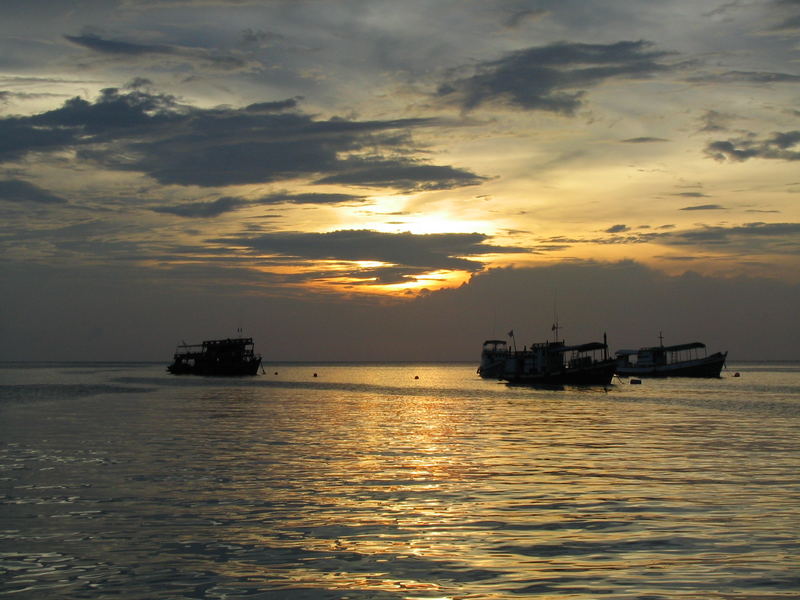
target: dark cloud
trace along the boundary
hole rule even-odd
[[[353,160],[341,166],[342,172],[322,178],[316,183],[331,183],[372,187],[392,187],[407,191],[440,190],[479,184],[486,179],[472,173],[447,166],[419,164],[403,160],[367,161]]]
[[[163,205],[150,208],[155,212],[190,218],[210,218],[234,211],[246,206],[259,205],[300,204],[335,204],[364,202],[365,197],[356,195],[329,193],[302,193],[298,194],[284,193],[275,193],[253,200],[235,197],[221,197],[213,201],[190,202],[173,205]]]
[[[716,204],[706,204],[702,205],[689,206],[679,209],[685,211],[691,211],[714,210],[724,210],[723,206]]]
[[[64,38],[73,43],[99,54],[118,57],[138,57],[147,56],[176,58],[187,61],[200,61],[218,68],[231,69],[238,69],[246,66],[246,62],[240,58],[230,54],[216,53],[204,48],[187,48],[162,44],[145,44],[105,39],[95,35],[87,35],[75,36],[65,35]]]
[[[109,54],[134,55],[147,54],[171,54],[175,53],[175,49],[165,45],[150,45],[108,40],[92,35],[75,36],[65,35],[64,38],[73,43],[97,52]]]
[[[727,72],[716,74],[710,74],[689,78],[688,81],[710,83],[751,83],[758,84],[781,83],[796,83],[800,82],[800,75],[773,72],[757,71],[727,71]]]
[[[637,137],[635,138],[630,138],[621,141],[624,143],[632,143],[636,144],[643,143],[650,143],[665,142],[670,141],[664,138],[652,137]]]
[[[67,200],[50,192],[23,180],[11,179],[9,180],[0,180],[0,201],[20,203],[51,204],[66,204]]]
[[[771,159],[791,161],[800,160],[800,130],[785,132],[778,132],[763,140],[758,140],[753,137],[711,142],[706,146],[706,155],[719,161],[729,160],[739,162],[754,158]]]
[[[221,186],[308,178],[321,183],[336,183],[408,190],[446,189],[479,183],[485,179],[467,171],[448,166],[429,165],[407,157],[416,150],[408,132],[415,128],[436,126],[440,122],[429,119],[405,119],[381,121],[354,121],[337,118],[321,121],[295,111],[298,99],[252,104],[242,109],[229,108],[199,109],[179,104],[173,96],[145,92],[139,87],[126,92],[113,88],[105,89],[94,103],[74,97],[60,108],[29,117],[0,119],[0,160],[16,160],[33,151],[77,150],[78,159],[113,169],[143,172],[163,184]]]
[[[286,192],[270,194],[262,197],[254,201],[254,203],[263,205],[282,204],[321,204],[319,205],[332,204],[363,203],[366,199],[364,196],[339,193],[291,193]]]
[[[439,98],[464,110],[472,110],[483,104],[497,101],[515,108],[526,110],[539,110],[571,115],[581,106],[584,90],[608,80],[646,78],[658,73],[673,70],[673,66],[660,62],[671,53],[651,50],[652,43],[644,41],[622,41],[611,44],[589,44],[561,42],[541,47],[534,47],[510,53],[498,60],[478,63],[472,76],[454,78],[440,85],[437,94]]]
[[[183,217],[198,218],[206,218],[215,217],[228,212],[236,210],[247,203],[245,200],[232,197],[222,197],[214,201],[208,202],[202,202],[184,203],[172,206],[159,206],[151,209],[156,212],[172,214]]]
[[[631,229],[624,225],[616,225],[603,232],[612,235],[599,237],[580,237],[570,238],[562,236],[541,239],[535,249],[539,251],[557,250],[578,244],[607,245],[631,245],[651,243],[673,246],[688,246],[729,253],[733,255],[762,254],[800,254],[800,223],[773,223],[755,222],[732,226],[703,226],[692,229],[677,230],[674,225],[665,225],[657,227],[655,231],[647,231],[628,233]],[[725,210],[717,205],[704,205],[696,207],[688,207],[681,210]]]
[[[707,110],[701,118],[701,125],[700,132],[706,132],[723,131],[728,129],[729,123],[734,117],[731,115],[712,110]]]
[[[796,32],[800,30],[800,15],[791,17],[785,19],[771,28],[770,27],[770,31],[774,32],[785,33],[792,33]]]
[[[756,222],[735,226],[707,226],[691,230],[677,231],[662,235],[657,241],[669,245],[689,245],[719,249],[723,247],[729,251],[750,253],[761,252],[780,254],[800,254],[800,223],[773,223]]]
[[[671,195],[690,198],[702,198],[709,197],[707,194],[700,192],[678,192]]]
[[[730,350],[731,361],[798,359],[800,285],[772,279],[705,277],[692,272],[674,278],[631,261],[616,263],[580,262],[522,269],[494,269],[474,275],[468,284],[403,301],[372,297],[319,296],[303,290],[291,296],[271,275],[205,265],[182,265],[176,269],[152,271],[127,263],[102,266],[16,264],[0,260],[0,280],[4,281],[3,312],[3,339],[15,341],[0,347],[0,358],[7,360],[169,360],[177,340],[228,335],[243,323],[268,361],[305,360],[344,360],[471,361],[477,366],[482,341],[504,335],[513,328],[520,344],[544,340],[550,334],[554,295],[557,291],[559,316],[569,343],[601,339],[604,330],[613,349],[653,345],[662,329],[667,343],[699,339],[715,350]],[[98,328],[103,334],[92,338],[85,333]],[[631,302],[631,290],[636,290],[636,302]],[[713,307],[713,316],[703,306]]]
[[[484,244],[489,236],[477,233],[428,234],[422,235],[407,233],[394,234],[368,230],[341,230],[327,233],[281,232],[251,236],[243,235],[234,237],[209,240],[213,242],[248,248],[264,254],[311,260],[378,261],[396,266],[411,267],[422,270],[450,269],[476,271],[482,268],[482,263],[463,258],[496,253],[520,252],[524,249]]]
[[[23,118],[8,117],[0,120],[0,163],[20,159],[30,152],[49,151],[58,150],[78,143],[78,131],[56,127],[38,127],[31,123],[29,119]]]

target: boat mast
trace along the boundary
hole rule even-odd
[[[558,319],[557,308],[557,298],[554,293],[553,313],[554,311],[554,322],[550,330],[555,332],[555,337],[554,342],[556,343],[560,341],[559,336],[559,331],[560,327]]]

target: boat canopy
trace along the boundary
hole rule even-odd
[[[581,352],[585,352],[604,349],[607,347],[606,344],[598,342],[592,342],[583,344],[570,346],[562,346],[554,348],[551,348],[551,350],[555,350],[559,352],[566,352],[570,351]]]
[[[626,356],[635,355],[641,352],[663,351],[674,352],[695,349],[706,348],[705,344],[698,342],[692,342],[690,343],[668,346],[657,346],[641,348],[637,350],[631,349],[624,349],[616,351],[616,355],[621,357]]]
[[[694,349],[705,348],[706,346],[705,344],[698,342],[693,342],[689,343],[677,345],[663,347],[663,350],[672,352],[676,351],[680,351]]]

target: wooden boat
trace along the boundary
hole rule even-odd
[[[480,366],[477,371],[482,377],[503,380],[511,384],[550,386],[575,385],[609,385],[616,369],[616,361],[608,356],[608,347],[604,335],[604,341],[567,346],[563,341],[535,343],[520,350],[510,350],[503,340],[488,340],[484,342]],[[558,326],[554,324],[553,328],[558,338]]]
[[[660,346],[644,347],[637,350],[620,350],[616,352],[617,360],[616,373],[621,376],[650,377],[683,377],[718,378],[727,356],[727,351],[708,355],[705,344],[696,342],[667,346],[663,346],[663,336],[660,335]]]
[[[200,344],[191,345],[184,343],[178,346],[173,358],[173,363],[166,368],[170,373],[175,374],[213,375],[218,376],[245,375],[256,375],[261,364],[261,356],[254,353],[254,344],[252,338],[229,338],[225,339],[204,341]]]
[[[510,355],[510,351],[505,340],[501,340],[491,339],[484,342],[482,348],[480,364],[476,372],[483,378],[499,379],[503,372],[505,367],[506,361]]]

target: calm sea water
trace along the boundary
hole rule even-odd
[[[607,389],[534,390],[478,379],[474,364],[321,364],[265,365],[266,374],[250,378],[222,379],[166,375],[163,365],[105,364],[0,365],[0,597],[23,599],[273,599],[593,598],[628,599],[767,599],[800,597],[800,365],[733,364],[720,380],[645,380],[641,386],[620,382]]]

